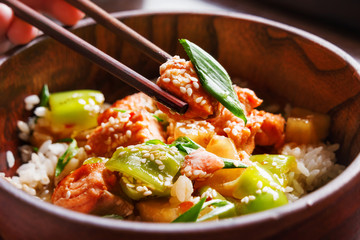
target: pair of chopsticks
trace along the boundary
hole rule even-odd
[[[148,95],[156,98],[159,102],[180,113],[184,113],[187,110],[188,104],[165,91],[152,82],[105,53],[90,44],[72,33],[26,5],[17,0],[0,0],[3,3],[12,8],[16,16],[36,27],[51,37],[75,51],[95,63],[111,74],[118,78],[127,84]],[[113,32],[122,36],[137,47],[146,54],[158,62],[163,63],[171,57],[170,55],[112,16],[89,0],[65,0],[70,4],[79,9],[95,20],[100,24],[105,26]]]

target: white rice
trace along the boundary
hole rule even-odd
[[[296,171],[288,173],[288,180],[289,178],[288,186],[294,190],[292,191],[287,190],[287,195],[290,201],[293,201],[307,193],[322,186],[340,174],[346,167],[335,163],[336,161],[335,152],[339,147],[338,143],[330,145],[322,144],[316,146],[310,145],[303,145],[297,146],[293,144],[287,144],[282,148],[281,154],[295,156],[297,161],[297,167]]]
[[[14,167],[15,161],[15,159],[13,153],[11,151],[7,151],[6,153],[7,163],[9,168],[10,168]]]

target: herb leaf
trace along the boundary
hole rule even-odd
[[[242,163],[237,160],[230,159],[224,158],[220,158],[223,160],[224,164],[225,164],[223,168],[245,168],[249,167],[247,165]]]
[[[50,94],[49,91],[47,84],[45,84],[42,89],[40,95],[40,101],[39,106],[45,107],[49,107],[49,98]]]
[[[201,84],[207,92],[208,92],[220,102],[224,106],[229,110],[236,116],[244,120],[246,125],[247,120],[243,110],[236,94],[233,88],[231,80],[228,74],[218,61],[215,60],[212,56],[195,44],[185,39],[181,39],[179,40],[188,56],[195,67]]]
[[[184,153],[187,155],[196,150],[203,147],[200,146],[200,145],[193,141],[189,138],[184,136],[182,136],[178,138],[169,146],[175,146],[179,151]]]
[[[187,222],[196,222],[196,221],[206,199],[207,198],[202,198],[198,203],[193,206],[187,211],[174,220],[172,223]]]
[[[60,174],[71,159],[77,154],[78,150],[77,143],[75,139],[71,139],[71,141],[66,151],[65,152],[58,160],[55,171],[55,175],[56,177],[60,175]],[[68,143],[69,139],[63,139],[67,141]],[[64,140],[63,142],[65,142]]]
[[[206,207],[211,205],[215,207],[213,210],[204,215],[196,221],[199,222],[204,221],[212,218],[216,216],[220,216],[222,214],[227,212],[232,209],[234,209],[234,204],[228,201],[224,200],[216,199],[214,199],[209,201],[204,204],[202,209],[206,208]]]

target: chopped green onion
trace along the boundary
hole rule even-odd
[[[182,214],[177,218],[173,221],[172,222],[172,223],[187,222],[196,222],[197,219],[201,210],[202,210],[204,203],[206,199],[207,198],[202,198],[199,202],[190,208],[189,210]]]
[[[47,84],[45,84],[42,89],[40,95],[40,101],[39,106],[45,107],[49,107],[49,98],[50,94],[49,91]]]
[[[236,93],[235,92],[230,78],[228,74],[218,61],[215,60],[212,56],[195,44],[185,39],[181,39],[179,40],[188,56],[195,67],[201,84],[207,92],[208,92],[236,116],[244,120],[246,125],[247,120]]]
[[[164,120],[154,114],[152,114],[153,117],[159,121],[157,122],[164,122]]]
[[[198,222],[200,222],[216,217],[223,218],[232,217],[236,215],[235,206],[234,204],[226,200],[214,199],[207,202],[205,202],[202,208],[203,209],[210,205],[215,207],[213,210],[204,215],[200,218],[196,221]]]
[[[167,145],[165,143],[160,140],[156,139],[152,139],[154,140],[149,140],[144,143],[147,145]]]
[[[77,143],[75,139],[71,139],[71,141],[66,151],[65,152],[58,160],[55,171],[55,175],[56,177],[59,176],[64,169],[65,167],[72,158],[77,154],[78,150]],[[67,142],[70,140],[68,139],[63,139],[62,142]]]
[[[109,218],[122,220],[125,218],[121,216],[116,214],[108,214],[110,215],[106,215],[102,216],[105,218]]]
[[[117,108],[113,108],[113,110],[119,112],[124,113],[128,111],[126,110],[119,109]]]
[[[221,158],[223,161],[225,165],[223,168],[247,168],[248,166],[242,163],[237,160],[229,159],[225,158]]]

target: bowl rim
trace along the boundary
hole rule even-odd
[[[350,165],[338,176],[324,186],[294,202],[274,209],[233,218],[225,220],[199,223],[179,223],[175,224],[161,223],[151,223],[127,221],[121,221],[121,225],[118,220],[108,219],[81,213],[65,209],[37,199],[18,189],[13,186],[4,179],[0,178],[0,188],[4,190],[12,197],[19,200],[24,204],[31,206],[35,209],[68,221],[85,224],[104,229],[109,229],[121,232],[135,233],[139,231],[143,233],[190,234],[188,233],[197,234],[206,233],[235,228],[240,229],[254,224],[258,225],[271,221],[278,221],[295,214],[302,216],[293,221],[297,222],[309,216],[311,209],[311,214],[319,212],[339,197],[338,192],[348,192],[356,183],[356,179],[360,179],[360,154],[358,154]],[[117,18],[122,19],[132,17],[159,15],[196,15],[222,17],[238,19],[260,23],[280,29],[309,40],[324,47],[341,58],[351,66],[356,74],[360,77],[360,64],[352,57],[341,49],[329,42],[315,35],[300,29],[278,22],[249,14],[228,12],[199,11],[155,11],[133,10],[131,11],[117,12],[112,14]],[[40,36],[27,45],[12,49],[0,57],[0,67],[10,56],[17,55],[29,47],[47,39],[47,36]],[[69,29],[73,30],[89,26],[95,23],[92,19],[84,19],[75,26]]]

